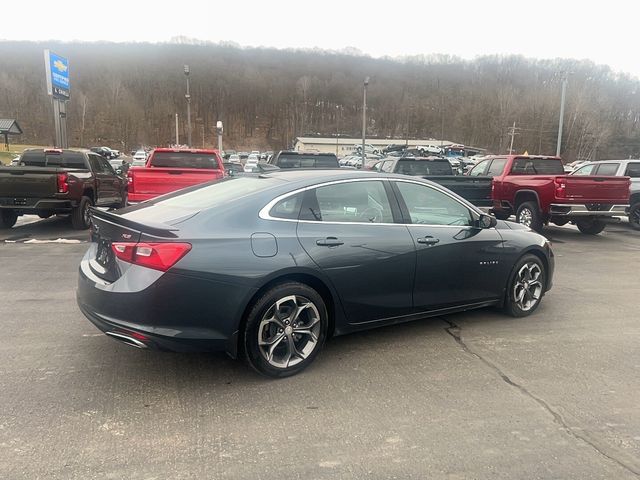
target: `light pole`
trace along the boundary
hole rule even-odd
[[[185,97],[187,102],[187,134],[188,146],[191,147],[192,143],[192,129],[191,125],[190,104],[191,99],[190,94],[190,83],[189,78],[190,70],[189,65],[184,65],[184,73],[186,77],[186,93]]]
[[[223,122],[221,121],[217,121],[216,124],[216,130],[218,138],[218,150],[220,155],[222,155],[222,144],[223,126]]]
[[[365,151],[366,133],[366,101],[367,87],[371,78],[368,76],[364,79],[363,90],[363,112],[362,135],[362,164],[360,168],[365,169],[365,161],[366,155]]]
[[[177,148],[179,145],[179,120],[178,113],[176,113],[175,116],[175,142]]]
[[[336,156],[338,156],[339,152],[339,116],[340,106],[336,104]]]
[[[562,139],[563,123],[564,114],[565,106],[565,102],[567,82],[567,74],[565,73],[563,78],[561,99],[560,114],[558,130],[557,146],[556,151],[556,156],[560,156]]]

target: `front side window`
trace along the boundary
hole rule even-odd
[[[111,174],[115,174],[115,172],[113,168],[109,162],[105,159],[103,157],[99,157],[99,161],[102,167],[103,172]]]
[[[469,171],[469,175],[472,176],[483,176],[485,175],[490,161],[489,160],[485,160],[480,162],[476,165]]]
[[[588,164],[581,167],[572,172],[572,175],[584,176],[591,175],[596,165],[592,164]]]
[[[381,171],[384,172],[389,173],[393,173],[395,161],[391,160],[390,161],[386,161],[382,164]]]
[[[491,163],[486,174],[488,176],[492,176],[490,177],[501,175],[504,169],[506,163],[506,159],[494,159]]]
[[[436,225],[448,225],[471,226],[473,220],[470,212],[468,208],[454,199],[440,191],[428,186],[414,183],[397,182],[397,185],[408,211],[411,224]]]
[[[310,220],[330,222],[369,223],[393,223],[393,217],[389,201],[382,181],[355,181],[319,187],[309,193],[312,197],[308,208],[309,212],[303,211],[301,218]]]

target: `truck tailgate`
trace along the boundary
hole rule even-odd
[[[627,177],[603,176],[590,176],[571,175],[569,176],[557,177],[565,183],[565,196],[558,198],[578,201],[581,203],[612,203],[627,204],[629,200],[629,193],[630,179]]]
[[[218,178],[222,178],[223,174],[222,170],[204,169],[168,168],[156,167],[146,167],[144,168],[135,168],[130,170],[130,174],[133,178],[134,186],[134,192],[137,194],[147,194],[160,195],[201,183],[213,180]]]
[[[0,197],[19,197],[30,198],[37,197],[41,198],[52,197],[57,193],[57,168],[28,167],[2,167],[0,170]]]
[[[425,176],[424,178],[439,184],[462,197],[474,205],[481,207],[492,207],[492,177],[453,175],[447,176]]]

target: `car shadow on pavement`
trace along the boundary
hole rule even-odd
[[[71,225],[70,216],[53,216],[47,219],[40,219],[36,216],[31,216],[20,217],[16,226],[7,230],[0,230],[0,242],[22,242],[30,240],[42,241],[51,240],[55,240],[59,238],[73,240],[88,241],[88,230],[74,230]]]

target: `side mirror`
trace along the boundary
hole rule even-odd
[[[496,226],[497,224],[497,219],[494,217],[490,215],[485,214],[481,214],[479,219],[478,222],[478,227],[484,229],[492,228]]]
[[[115,171],[115,172],[117,175],[121,175],[122,174],[122,170],[121,168],[117,168]]]

